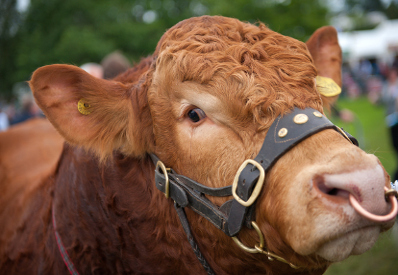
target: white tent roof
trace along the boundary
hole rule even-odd
[[[356,61],[362,58],[377,58],[385,62],[391,61],[398,52],[398,20],[393,20],[389,21],[385,21],[379,24],[376,28],[372,30],[349,32],[342,32],[338,34],[339,42],[345,56],[351,61]]]

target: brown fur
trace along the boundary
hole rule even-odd
[[[32,263],[30,259],[32,251],[22,248],[26,245],[34,250],[48,250],[43,238],[46,228],[42,227],[47,224],[49,217],[48,206],[51,199],[49,189],[53,186],[45,183],[49,176],[55,172],[56,166],[62,151],[64,140],[47,120],[42,118],[35,118],[9,128],[6,132],[0,133],[0,192],[1,196],[0,205],[0,253],[1,257],[0,264],[3,268],[17,259],[21,259],[20,274],[27,274],[31,272]],[[14,243],[14,250],[8,250],[10,241]],[[48,253],[56,253],[55,249]],[[26,232],[36,232],[31,234]]]
[[[286,113],[294,107],[311,107],[321,111],[323,102],[315,86],[316,66],[321,69],[323,57],[310,57],[320,51],[327,56],[339,54],[336,50],[325,51],[322,32],[312,39],[318,44],[309,52],[305,44],[271,31],[262,24],[256,26],[228,18],[204,16],[183,21],[165,33],[152,56],[143,60],[139,65],[113,80],[98,80],[76,67],[65,65],[44,66],[34,73],[30,84],[39,105],[56,128],[68,142],[64,147],[56,172],[45,181],[23,202],[24,210],[18,213],[22,218],[13,235],[5,239],[0,230],[0,270],[15,274],[33,273],[46,274],[68,274],[57,248],[51,218],[54,212],[59,233],[72,261],[81,274],[203,274],[204,270],[194,255],[179,222],[171,201],[155,188],[153,174],[154,166],[147,154],[156,153],[167,166],[206,185],[217,187],[230,185],[240,163],[247,158],[254,158],[262,145],[267,128],[278,115]],[[299,181],[300,170],[327,173],[373,167],[377,162],[331,129],[312,136],[287,153],[267,175],[266,183],[256,208],[256,220],[265,236],[267,248],[301,267],[298,271],[279,261],[268,261],[265,255],[247,253],[239,249],[229,237],[188,208],[186,212],[199,247],[216,274],[323,274],[330,262],[316,255],[315,251],[327,241],[327,237],[309,244],[309,253],[301,254],[292,248],[301,237],[299,233],[290,237],[289,230],[297,224],[309,232],[315,227],[310,220],[329,215],[339,218],[339,214],[325,207],[317,193],[312,197],[306,196],[309,179]],[[243,229],[238,238],[252,247],[259,239],[253,230]],[[188,119],[187,112],[195,108],[206,110],[207,117],[195,124]],[[82,98],[86,99],[92,111],[87,117],[79,113],[76,103]],[[355,215],[352,222],[346,221],[337,229],[342,230],[365,222]],[[309,206],[301,219],[290,206],[297,201],[297,208]],[[1,199],[22,199],[6,193]],[[225,199],[209,197],[219,206]],[[333,78],[340,74],[340,68],[335,67]],[[381,229],[385,230],[393,224],[386,223]],[[332,165],[328,165],[330,159],[338,159]],[[345,161],[343,152],[351,156]],[[291,195],[291,189],[300,191]],[[6,224],[11,219],[4,217]],[[302,231],[304,237],[310,234]]]
[[[234,100],[245,103],[243,114],[254,114],[254,119],[261,124],[260,130],[265,128],[279,115],[284,113],[295,105],[301,108],[308,106],[321,110],[321,102],[318,94],[314,89],[314,79],[316,71],[305,44],[294,39],[274,32],[261,23],[257,26],[249,24],[243,24],[237,20],[220,17],[206,17],[183,21],[172,28],[163,37],[156,50],[157,66],[162,66],[162,62],[166,63],[164,68],[176,79],[182,82],[191,81],[203,84],[211,89],[218,90],[219,86],[230,88],[223,91],[225,100]],[[235,92],[231,93],[230,89],[236,88]]]

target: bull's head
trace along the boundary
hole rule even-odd
[[[36,70],[30,83],[39,106],[67,141],[94,151],[105,162],[114,149],[132,157],[141,158],[148,154],[155,154],[167,167],[208,187],[217,188],[231,185],[241,164],[247,159],[253,159],[258,155],[271,124],[280,116],[285,116],[296,107],[300,109],[311,108],[319,114],[323,114],[323,106],[333,101],[320,96],[315,80],[317,75],[328,77],[341,86],[341,53],[334,28],[319,29],[306,44],[273,32],[261,24],[256,26],[224,17],[204,17],[187,19],[167,31],[160,41],[153,56],[145,61],[135,70],[111,81],[94,78],[78,68],[64,65],[47,66]],[[287,152],[265,174],[264,185],[257,200],[253,217],[264,237],[267,248],[295,265],[323,271],[329,263],[342,260],[353,254],[363,253],[374,244],[379,234],[392,226],[394,221],[373,222],[357,213],[348,199],[353,196],[365,210],[377,215],[385,215],[392,206],[385,200],[384,187],[389,185],[389,177],[377,158],[361,150],[335,129],[323,129],[302,141]],[[192,227],[203,243],[203,247],[211,247],[211,242],[217,242],[219,248],[244,261],[251,261],[255,267],[269,269],[269,263],[263,255],[244,254],[222,230],[213,230],[210,223],[203,219],[198,219],[196,213],[188,212]],[[244,228],[238,235],[242,243],[254,245],[259,241],[255,230]],[[232,197],[207,197],[213,204],[220,206]],[[159,192],[153,195],[163,204],[168,200]],[[213,257],[221,259],[223,255],[211,255]],[[231,268],[242,262],[231,263]]]

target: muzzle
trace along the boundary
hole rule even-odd
[[[264,185],[265,174],[270,170],[277,160],[293,147],[303,140],[325,129],[334,129],[354,145],[358,146],[357,140],[352,136],[334,124],[318,111],[311,108],[303,109],[295,108],[291,113],[277,117],[269,129],[259,153],[255,159],[244,161],[238,170],[232,185],[219,188],[210,188],[182,175],[176,174],[174,170],[166,167],[155,155],[150,155],[156,166],[155,173],[156,187],[168,197],[172,198],[177,208],[189,207],[197,213],[207,219],[216,227],[229,236],[244,250],[251,253],[262,253],[267,255],[270,260],[276,259],[289,264],[292,268],[298,268],[284,259],[264,249],[264,239],[262,234],[254,220],[255,203]],[[253,248],[249,248],[243,245],[236,236],[244,225],[249,228],[254,228],[259,235],[260,243]],[[233,198],[219,207],[207,199],[205,195],[222,197],[233,196]]]

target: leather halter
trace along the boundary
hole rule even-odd
[[[215,226],[221,230],[227,235],[232,237],[237,235],[241,229],[244,221],[250,229],[253,212],[248,210],[254,209],[255,202],[248,206],[243,205],[235,198],[228,201],[219,207],[210,202],[204,195],[223,197],[228,196],[232,196],[232,185],[219,188],[211,188],[203,185],[187,177],[178,174],[171,168],[166,169],[164,165],[155,155],[151,155],[152,159],[156,166],[155,175],[156,187],[175,201],[179,206],[184,207],[188,206],[211,222]],[[266,136],[261,149],[254,161],[260,165],[255,165],[251,163],[247,163],[240,173],[236,189],[236,193],[240,200],[245,202],[249,200],[252,195],[253,190],[256,186],[260,175],[261,166],[266,173],[280,157],[295,145],[306,138],[320,131],[327,129],[334,129],[340,133],[356,145],[358,145],[356,139],[336,126],[323,115],[314,109],[308,108],[304,110],[296,108],[291,113],[284,116],[279,116],[271,126]],[[303,115],[307,116],[309,120],[304,123],[298,124],[294,122],[294,117]],[[284,127],[288,133],[281,138],[278,134]]]
[[[335,125],[317,110],[310,108],[303,109],[295,108],[291,113],[277,117],[269,129],[259,153],[255,159],[245,161],[238,172],[233,185],[219,188],[210,188],[182,175],[177,174],[173,169],[167,168],[154,154],[150,155],[156,167],[155,172],[155,180],[157,188],[167,196],[173,199],[177,207],[183,208],[187,206],[211,222],[214,226],[223,231],[227,236],[234,237],[239,233],[243,225],[252,228],[256,200],[264,183],[264,176],[281,156],[303,140],[325,129],[334,129],[354,144],[358,146],[357,140],[349,134]],[[234,197],[219,207],[207,199],[205,195],[222,197],[234,195]],[[285,260],[273,254],[273,258],[286,262]],[[179,216],[182,223],[184,217]]]

